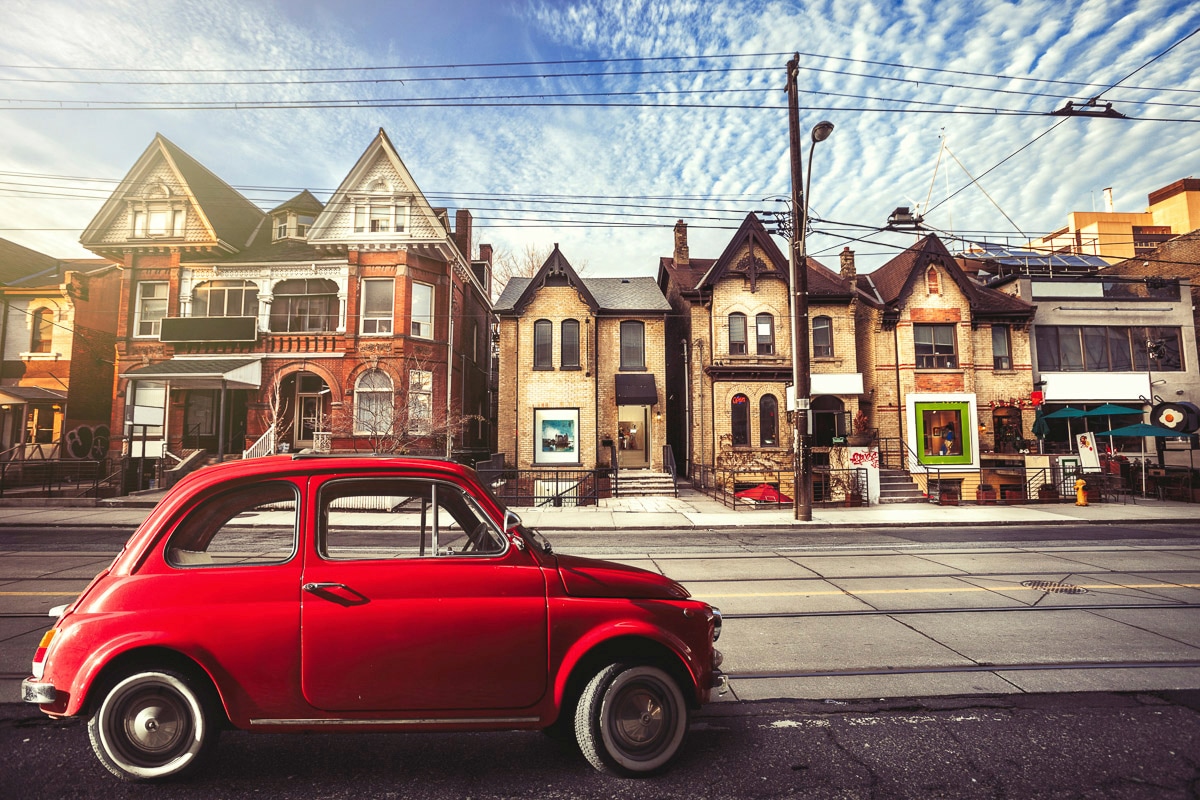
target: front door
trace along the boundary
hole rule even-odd
[[[618,467],[623,468],[647,468],[650,463],[650,431],[649,426],[650,406],[618,406]]]
[[[324,415],[324,398],[330,391],[320,376],[310,373],[299,373],[297,377],[296,414],[295,425],[294,444],[297,449],[313,446],[313,432],[327,430],[322,426]]]
[[[303,695],[312,706],[331,712],[402,711],[526,708],[539,702],[547,688],[548,632],[546,586],[542,571],[529,553],[509,546],[494,524],[466,492],[451,484],[423,479],[330,479],[320,487],[317,503],[317,546],[307,553],[301,592],[301,674]]]

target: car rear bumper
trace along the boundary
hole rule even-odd
[[[27,677],[21,684],[23,702],[38,704],[50,704],[55,702],[58,694],[53,684]]]

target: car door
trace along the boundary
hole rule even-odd
[[[332,712],[407,711],[522,708],[536,704],[547,689],[547,607],[545,577],[530,554],[513,546],[464,488],[446,481],[408,478],[333,478],[314,482],[314,536],[306,553],[301,594],[301,669],[304,697],[315,707]]]

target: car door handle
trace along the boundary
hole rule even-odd
[[[311,582],[303,585],[302,589],[307,592],[313,593],[335,589],[340,589],[349,591],[349,588],[343,584],[334,582],[320,583]]]
[[[363,605],[369,603],[369,598],[344,584],[335,582],[310,582],[302,585],[302,590],[321,598],[348,607]]]

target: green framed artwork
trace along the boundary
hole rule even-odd
[[[971,410],[969,401],[918,401],[914,405],[918,460],[923,464],[934,466],[972,465],[974,461]]]

